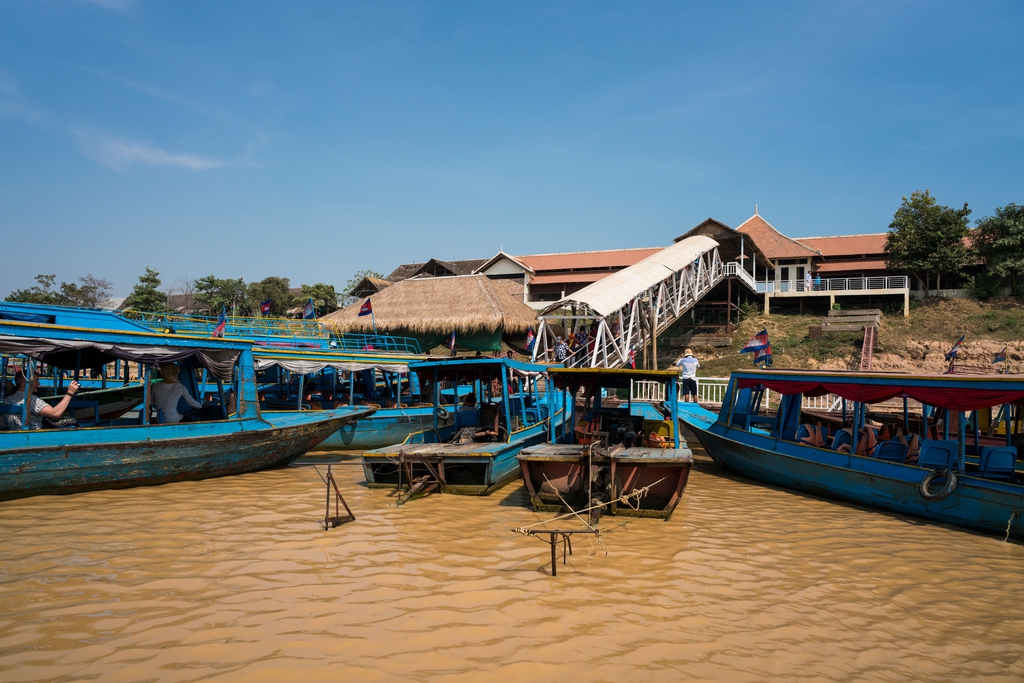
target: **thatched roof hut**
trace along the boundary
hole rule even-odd
[[[446,343],[454,330],[458,346],[476,350],[499,350],[503,336],[522,337],[530,327],[537,324],[536,311],[522,302],[522,285],[517,282],[494,280],[482,275],[412,278],[395,283],[370,297],[378,333],[416,337],[425,350]],[[325,316],[320,321],[328,328],[339,333],[373,334],[372,316],[357,316],[364,301],[360,301]]]

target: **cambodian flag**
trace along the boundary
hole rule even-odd
[[[635,348],[631,346],[629,354],[629,365],[631,369],[636,369],[635,356]]]
[[[305,319],[310,319],[315,318],[315,310],[313,300],[311,297],[305,306],[303,317]]]
[[[225,330],[227,321],[225,309],[222,307],[222,311],[219,317],[218,323],[216,327],[215,327],[211,336],[214,337],[223,337]]]
[[[271,309],[271,300],[266,300],[260,304],[260,310],[261,314],[266,314],[270,313]]]
[[[449,348],[450,352],[454,354],[455,350],[456,340],[456,334],[453,329],[450,340],[449,344]]]
[[[1007,347],[1004,345],[1004,349],[995,355],[992,362],[993,364],[997,363],[1006,362],[1007,358]]]
[[[772,354],[770,344],[767,344],[765,347],[754,352],[754,364],[764,362],[766,366],[772,366]]]
[[[526,341],[525,350],[531,350],[535,342],[535,337],[534,332],[532,326],[528,330],[526,337]]]
[[[755,352],[759,352],[769,346],[769,342],[767,330],[765,329],[753,336],[749,342],[738,352],[740,353]]]
[[[364,304],[363,304],[358,313],[358,316],[372,315],[373,311],[372,312],[371,300],[368,298]]]
[[[958,352],[965,338],[965,335],[962,335],[958,341],[954,345],[951,349],[945,356],[946,361],[953,361],[957,355]]]

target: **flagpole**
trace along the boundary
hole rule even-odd
[[[374,337],[377,337],[377,329],[375,323],[375,315],[371,306],[371,318],[373,329]]]

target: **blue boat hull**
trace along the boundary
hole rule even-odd
[[[1024,538],[1024,487],[973,476],[968,473],[957,473],[958,483],[952,494],[940,501],[929,501],[920,494],[921,483],[933,470],[778,440],[769,435],[745,432],[684,415],[683,422],[692,429],[701,443],[714,460],[756,480],[829,498],[987,532]]]
[[[403,442],[410,434],[433,427],[433,407],[414,407],[412,408],[380,408],[370,415],[348,423],[330,435],[318,446],[317,451],[364,451]],[[273,422],[277,416],[295,411],[263,411],[264,417]]]
[[[262,419],[251,419],[166,425],[141,425],[63,430],[34,430],[0,433],[0,500],[42,495],[74,493],[93,490],[151,485],[244,473],[286,464],[303,454],[347,422],[359,418],[359,410],[296,413],[296,418],[273,425]]]
[[[549,427],[546,422],[531,426],[515,434],[509,442],[489,442],[466,444],[435,443],[426,439],[433,434],[433,430],[412,435],[403,443],[364,453],[362,461],[368,486],[376,488],[393,488],[400,484],[408,485],[410,477],[405,473],[399,478],[398,460],[403,453],[409,459],[412,479],[429,473],[427,467],[414,459],[424,458],[432,462],[440,461],[446,478],[439,492],[463,495],[487,495],[517,478],[521,474],[517,456],[525,448],[546,442]]]

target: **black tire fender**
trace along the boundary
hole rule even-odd
[[[450,417],[450,413],[445,407],[441,406],[437,406],[435,413],[439,420],[445,420]]]
[[[920,495],[928,501],[936,502],[946,499],[955,489],[958,482],[956,475],[949,469],[935,470],[928,474],[921,482],[919,489]],[[940,477],[944,477],[946,481],[945,486],[935,494],[930,491],[930,486],[934,481]]]

